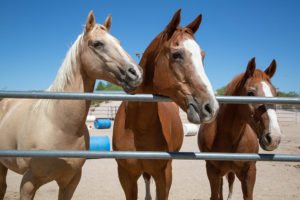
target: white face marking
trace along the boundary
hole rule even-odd
[[[138,76],[141,77],[141,73],[136,64],[132,62],[133,61],[129,58],[128,54],[126,54],[124,50],[121,46],[121,45],[117,43],[115,39],[108,33],[105,34],[105,35],[115,46],[117,50],[124,59],[126,62],[131,63],[131,64],[134,68]]]
[[[216,102],[214,94],[213,89],[209,80],[208,79],[204,70],[202,59],[201,50],[199,45],[192,39],[188,39],[183,42],[183,44],[184,48],[192,54],[191,59],[196,72],[202,82],[203,82],[207,89],[207,92],[215,102],[214,103],[214,109],[218,110],[218,103]]]
[[[280,134],[281,134],[280,128],[278,123],[277,116],[275,110],[267,107],[267,112],[269,119],[270,123],[269,124],[269,132],[271,133],[275,131]],[[270,86],[264,80],[262,83],[261,81],[263,91],[266,97],[273,97],[273,95],[270,89]]]
[[[145,183],[145,187],[146,191],[145,200],[152,199],[151,197],[150,184],[150,180],[148,180],[144,179]]]

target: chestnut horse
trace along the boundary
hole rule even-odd
[[[3,99],[0,103],[0,149],[33,150],[89,150],[89,134],[85,122],[91,101],[79,100],[55,100],[15,99]],[[95,18],[92,10],[88,16],[86,26],[83,34],[79,35],[77,39],[68,52],[65,58],[54,82],[47,90],[57,92],[93,92],[96,79],[103,79],[122,86],[126,92],[134,91],[142,79],[141,69],[121,47],[119,41],[108,33],[111,25],[111,15],[108,16],[103,25],[95,24]],[[85,161],[83,158],[27,158],[15,157],[13,158],[0,158],[0,199],[3,199],[6,191],[6,177],[8,169],[23,175],[20,190],[20,199],[25,200],[34,198],[35,193],[40,186],[54,180],[58,183],[59,189],[58,199],[63,200],[67,200],[71,198],[80,180],[81,176],[82,167]]]
[[[218,110],[218,103],[215,98],[212,88],[203,68],[204,52],[195,41],[193,35],[197,30],[201,22],[201,14],[185,28],[179,26],[180,20],[180,10],[178,10],[164,30],[152,41],[145,51],[139,65],[143,68],[144,74],[142,83],[134,92],[139,93],[158,94],[168,96],[178,104],[187,113],[189,121],[196,123],[204,123],[213,120]],[[179,115],[179,107],[174,103],[158,102],[125,102],[121,104],[115,119],[113,135],[113,149],[119,151],[179,151],[183,141],[183,130],[181,121]],[[125,193],[127,200],[132,200],[137,199],[137,180],[143,174],[147,185],[146,188],[149,188],[149,180],[152,175],[156,184],[156,194],[158,200],[164,200],[168,198],[169,191],[172,179],[171,164],[172,160],[159,160],[117,159],[119,179]],[[151,199],[150,194],[146,193],[146,199]]]
[[[281,132],[278,123],[276,113],[274,109],[274,105],[266,104],[221,104],[219,112],[216,119],[211,123],[201,126],[198,136],[198,143],[199,147],[202,152],[216,152],[239,153],[258,153],[259,149],[259,144],[264,150],[271,151],[277,148],[281,139]],[[256,175],[256,162],[252,161],[206,161],[206,168],[211,188],[211,200],[219,200],[223,199],[222,188],[223,182],[222,177],[227,174],[229,185],[229,194],[228,199],[231,199],[234,179],[236,174],[242,185],[243,197],[248,200],[253,199],[253,192]],[[274,60],[264,72],[260,70],[256,69],[255,58],[252,58],[248,64],[246,72],[235,77],[226,87],[226,95],[235,96],[261,96],[272,97],[277,95],[276,90],[269,79],[274,75],[276,68],[276,61]]]

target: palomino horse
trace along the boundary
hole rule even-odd
[[[281,133],[274,108],[274,105],[266,104],[222,104],[216,119],[212,123],[206,124],[201,126],[198,136],[198,143],[199,147],[202,152],[217,152],[240,153],[258,153],[259,145],[265,150],[270,151],[277,148],[281,139]],[[256,162],[226,161],[206,161],[206,167],[211,189],[211,200],[219,200],[223,199],[222,188],[223,182],[222,177],[227,174],[229,185],[229,194],[228,199],[231,199],[234,179],[236,174],[242,185],[243,197],[248,200],[253,199],[253,191],[256,175]],[[226,87],[226,95],[235,96],[261,96],[272,97],[277,95],[276,90],[269,79],[274,75],[276,68],[276,63],[274,59],[268,68],[264,72],[256,69],[255,57],[248,64],[246,72],[235,77]]]
[[[203,68],[204,53],[194,39],[193,35],[197,30],[201,22],[201,14],[194,21],[184,28],[179,26],[180,20],[180,10],[178,10],[163,32],[160,33],[150,44],[145,51],[140,63],[144,73],[143,82],[134,93],[143,93],[158,94],[168,96],[178,104],[188,114],[188,118],[191,122],[198,123],[204,123],[213,120],[218,110],[218,103],[215,98],[212,88]],[[179,107],[174,103],[158,102],[122,102],[115,119],[113,137],[113,149],[119,151],[179,151],[183,141],[183,130],[181,121],[179,115]],[[172,178],[171,165],[171,160],[149,160],[127,159],[117,159],[119,179],[125,193],[127,200],[132,200],[137,199],[137,180],[143,174],[147,185],[146,188],[149,188],[149,180],[152,175],[156,184],[156,192],[158,200],[166,200],[168,196]],[[146,199],[150,199],[150,194],[146,194]]]
[[[89,146],[89,134],[85,122],[91,101],[81,100],[61,100],[5,99],[0,102],[0,149],[35,150],[88,150]],[[46,91],[65,92],[93,92],[96,79],[103,79],[120,85],[128,92],[135,90],[142,80],[142,73],[141,69],[121,47],[117,39],[112,36],[108,33],[111,25],[111,17],[109,15],[103,25],[95,24],[95,19],[92,10],[88,16],[85,28],[84,33],[79,36],[68,52],[65,58],[54,82]],[[65,200],[71,198],[80,180],[82,167],[86,159],[78,158],[0,158],[0,199],[3,199],[6,191],[6,181],[7,169],[9,169],[23,175],[23,177],[20,188],[20,198],[24,200],[27,199],[33,199],[37,189],[44,184],[53,180],[57,181],[59,188],[59,194],[58,199]]]

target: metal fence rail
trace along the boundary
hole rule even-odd
[[[109,152],[101,151],[73,151],[53,150],[49,151],[45,150],[0,150],[0,157],[61,157],[84,158],[91,158],[95,159],[104,158],[110,158],[125,159],[129,158],[146,159],[169,159],[192,160],[220,160],[225,161],[229,160],[250,161],[266,161],[289,162],[300,162],[300,155],[284,154],[260,154],[238,153],[211,153],[189,152],[165,152],[141,151],[137,152],[123,151],[113,151]]]
[[[123,93],[89,93],[53,92],[31,91],[0,91],[0,98],[20,98],[43,99],[67,99],[80,100],[78,99],[85,100],[104,100],[121,101],[125,100],[126,101],[135,101],[156,102],[160,101],[169,102],[173,101],[170,98],[158,95],[146,94],[139,94],[131,95]],[[230,96],[216,96],[217,100],[221,103],[238,103],[242,104],[253,103],[262,103],[266,104],[270,103],[281,104],[300,104],[300,98],[292,97],[252,97]]]
[[[275,161],[296,162],[300,162],[300,155],[282,154],[251,154],[229,153],[207,153],[185,152],[135,152],[113,151],[109,152],[93,151],[62,151],[54,150],[50,151],[42,150],[0,150],[0,157],[61,157],[84,158],[115,158],[122,159],[126,158],[149,159],[171,159],[194,160],[229,160],[252,161]],[[77,93],[55,92],[29,91],[0,91],[0,98],[19,98],[42,99],[57,99],[92,100],[135,101],[157,102],[159,101],[172,102],[170,98],[157,95],[143,94],[130,95],[123,93]],[[249,103],[280,104],[300,104],[300,98],[274,97],[249,97],[217,96],[217,100],[221,103],[236,103],[245,104]]]

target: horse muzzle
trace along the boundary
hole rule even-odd
[[[202,103],[197,103],[197,101],[193,99],[190,99],[187,104],[187,115],[188,119],[190,122],[198,124],[203,123],[208,123],[214,120],[216,116],[219,109],[219,105],[216,99],[211,99]]]
[[[272,151],[276,149],[279,145],[281,140],[281,134],[277,134],[265,133],[267,134],[263,134],[259,139],[259,143],[262,149],[263,149],[267,151]]]
[[[129,65],[129,66],[125,72],[125,74],[122,78],[121,85],[125,92],[130,93],[134,91],[142,82],[143,72],[141,68],[138,65],[136,66]]]

